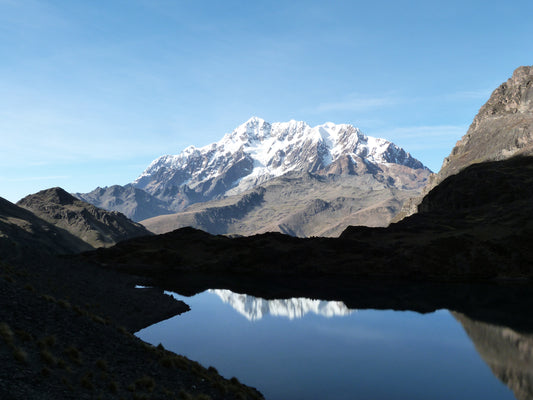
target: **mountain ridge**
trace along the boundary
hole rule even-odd
[[[38,217],[68,232],[84,241],[92,248],[111,246],[122,240],[140,236],[151,235],[143,226],[132,221],[122,214],[115,211],[106,211],[91,204],[78,199],[59,187],[55,187],[29,195],[20,200],[17,205],[31,212]]]
[[[236,194],[257,186],[271,179],[292,171],[317,173],[334,163],[342,156],[350,156],[352,167],[362,162],[369,164],[380,164],[393,163],[408,166],[415,169],[427,168],[403,149],[386,140],[367,136],[352,125],[327,123],[312,127],[302,121],[276,122],[272,124],[258,117],[253,117],[218,141],[200,148],[190,146],[176,156],[167,155],[157,158],[148,167],[131,185],[158,196],[172,186],[186,186],[191,190],[202,195],[204,200],[209,200],[223,194],[228,195]]]
[[[177,155],[164,155],[154,160],[133,183],[120,187],[98,188],[87,194],[76,193],[77,197],[108,210],[118,210],[157,233],[167,232],[182,226],[192,226],[217,234],[235,234],[248,235],[262,232],[266,229],[301,236],[323,235],[336,236],[350,224],[368,224],[372,226],[386,226],[405,198],[414,196],[426,182],[430,173],[429,169],[403,149],[386,140],[365,135],[351,124],[336,124],[329,122],[313,127],[302,121],[275,122],[271,123],[257,117],[252,117],[216,142],[199,148],[190,146]],[[297,174],[299,188],[305,183],[311,185],[297,193],[289,186],[285,190],[273,189],[281,199],[291,197],[292,203],[285,208],[268,201],[250,203],[250,195],[257,200],[258,192],[268,199],[275,182],[283,182],[282,177],[290,175],[292,185]],[[372,206],[363,201],[365,191],[371,197],[375,197],[370,191],[376,189],[376,185],[392,189],[375,201],[382,206],[370,208],[364,218],[348,218],[348,210],[362,211],[359,205]],[[322,207],[314,207],[313,200],[338,205],[325,214]],[[353,190],[342,189],[334,177],[341,177],[346,180],[346,186],[353,185]],[[262,219],[269,212],[260,208],[276,208],[266,224]],[[315,191],[315,196],[310,200],[305,193]],[[328,195],[333,191],[339,191],[335,196]],[[317,179],[308,179],[309,173]],[[407,197],[403,191],[411,191]]]

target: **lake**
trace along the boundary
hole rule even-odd
[[[135,334],[143,340],[156,345],[161,343],[165,348],[199,362],[206,367],[213,366],[226,378],[237,377],[241,382],[257,388],[269,400],[305,399],[399,399],[499,399],[516,399],[512,391],[495,376],[476,348],[484,352],[487,327],[445,310],[424,314],[409,311],[351,310],[344,303],[297,298],[281,300],[267,300],[224,290],[209,290],[190,297],[172,294],[190,306],[191,311],[153,325]],[[475,346],[471,338],[479,336],[485,339]]]

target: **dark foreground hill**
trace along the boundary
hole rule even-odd
[[[236,380],[230,381],[222,378],[213,368],[207,369],[186,358],[167,351],[162,346],[154,347],[135,337],[132,333],[151,324],[188,310],[186,305],[163,293],[161,289],[135,289],[135,278],[78,263],[74,264],[63,259],[42,257],[39,262],[26,265],[0,263],[0,366],[0,398],[5,400],[80,399],[255,399],[263,398],[258,392],[241,384]]]
[[[352,278],[453,281],[517,279],[533,279],[533,250],[529,244],[533,233],[533,157],[517,157],[508,160],[475,164],[448,178],[430,192],[421,203],[418,213],[386,228],[348,227],[338,239],[318,238],[300,239],[281,234],[271,233],[241,238],[215,236],[190,228],[186,228],[162,235],[129,240],[107,249],[102,249],[83,255],[85,259],[112,266],[119,269],[162,279],[170,273],[200,272],[209,274],[232,273],[288,275],[306,277],[320,275],[339,275]]]

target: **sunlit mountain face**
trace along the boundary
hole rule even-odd
[[[208,291],[215,294],[225,303],[229,304],[237,311],[251,321],[259,320],[268,315],[293,319],[301,318],[310,313],[326,317],[346,316],[351,314],[356,311],[348,309],[344,303],[339,301],[327,301],[304,298],[298,298],[267,300],[244,294],[235,293],[229,290],[221,289],[213,289]]]

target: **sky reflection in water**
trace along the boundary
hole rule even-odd
[[[249,296],[233,294],[228,291],[207,291],[192,297],[175,296],[190,305],[191,311],[154,325],[136,333],[140,338],[155,345],[161,343],[168,349],[197,361],[206,366],[215,366],[220,374],[228,378],[235,376],[242,382],[259,389],[267,399],[275,400],[290,399],[473,399],[514,399],[512,392],[495,377],[476,351],[472,343],[460,325],[449,312],[444,310],[424,315],[412,312],[364,310],[349,310],[340,302],[323,302],[301,299],[271,302]]]

